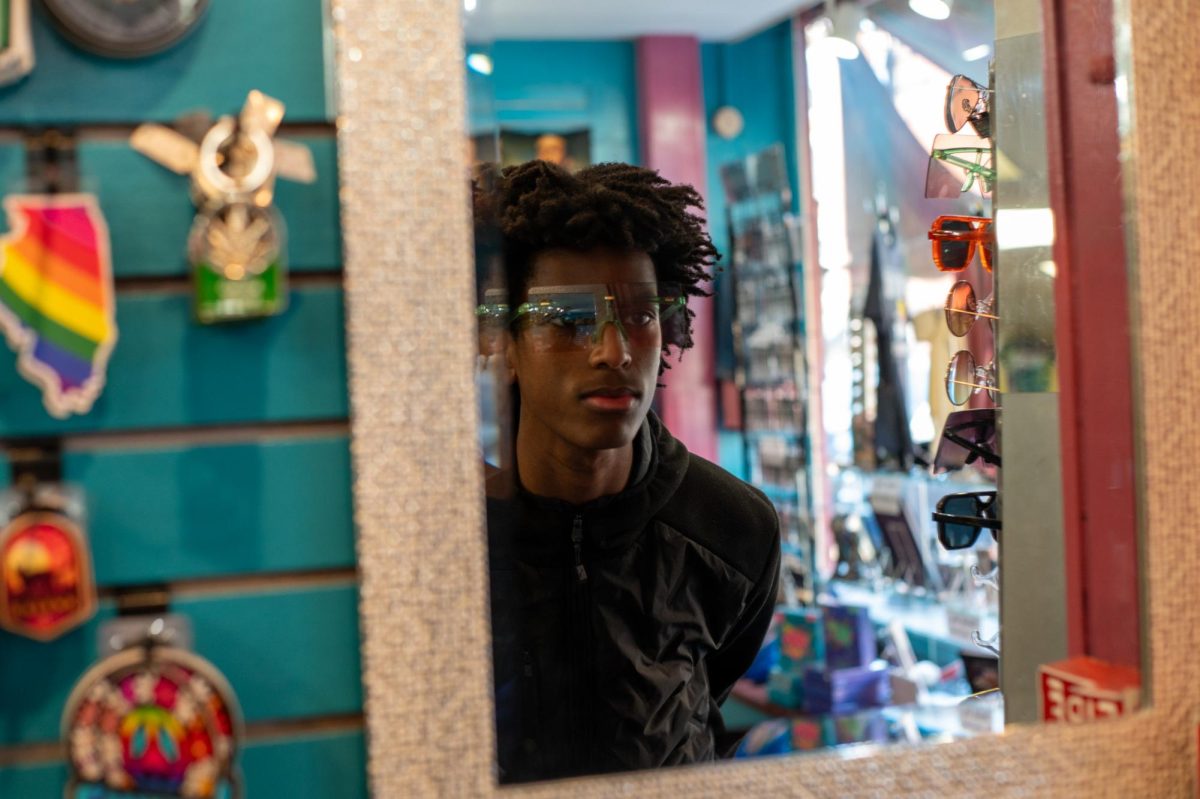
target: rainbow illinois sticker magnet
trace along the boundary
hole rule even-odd
[[[18,356],[18,369],[23,376],[41,389],[46,410],[57,419],[89,412],[104,385],[108,360],[117,338],[114,291],[108,229],[95,196],[78,194],[14,195],[3,199],[11,232],[0,237],[0,327]]]
[[[85,622],[95,613],[97,603],[90,555],[82,530],[64,514],[47,510],[32,510],[20,514],[6,524],[0,534],[0,626],[12,632],[41,641],[49,641]]]

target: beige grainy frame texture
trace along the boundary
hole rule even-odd
[[[876,757],[851,760],[821,755],[693,767],[500,790],[494,784],[483,520],[477,464],[468,206],[463,160],[464,86],[458,0],[334,0],[342,113],[340,127],[356,500],[360,556],[370,783],[377,797],[562,796],[804,796],[827,797],[938,796],[1186,797],[1194,791],[1196,723],[1200,718],[1200,586],[1196,520],[1200,518],[1200,473],[1193,456],[1200,433],[1200,362],[1194,341],[1200,326],[1195,264],[1200,263],[1195,192],[1200,183],[1200,104],[1186,87],[1200,85],[1199,0],[1119,0],[1132,8],[1136,167],[1135,186],[1139,293],[1134,304],[1143,418],[1148,640],[1153,709],[1125,720],[1079,727],[1015,728],[1002,735],[937,746],[888,749]]]

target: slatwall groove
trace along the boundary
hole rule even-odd
[[[345,585],[358,580],[358,573],[355,567],[330,567],[332,568],[268,573],[260,572],[233,574],[149,583],[153,587],[166,591],[173,601],[225,595],[250,596],[257,593],[273,593]],[[97,593],[101,600],[118,600],[123,593],[146,584],[127,583],[122,585],[100,587]]]
[[[291,799],[366,799],[364,732],[352,729],[317,734],[305,733],[279,739],[248,741],[242,752],[241,767],[246,797],[287,797]],[[7,799],[38,799],[62,796],[67,772],[59,755],[52,760],[11,767],[0,766],[0,797]]]
[[[175,447],[188,444],[199,446],[229,443],[250,443],[294,439],[349,435],[348,419],[330,419],[236,424],[199,427],[173,427],[139,430],[84,432],[64,435],[60,440],[65,451],[87,452],[108,449],[154,449]],[[22,447],[22,436],[12,436],[5,440],[0,438],[0,457]]]
[[[261,572],[354,567],[354,543],[350,488],[349,441],[346,437],[295,439],[249,444],[227,444],[146,451],[67,452],[63,458],[64,479],[82,487],[89,498],[89,533],[98,587],[129,585]],[[124,488],[138,486],[133,497]]]
[[[355,714],[362,711],[361,667],[357,639],[357,587],[353,581],[323,587],[172,599],[171,610],[189,616],[193,626],[196,652],[212,662],[226,675],[237,694],[247,723]],[[97,635],[101,623],[116,616],[113,602],[105,601],[95,619],[48,645],[0,632],[0,708],[0,747],[23,742],[47,742],[59,738],[59,720],[71,687],[95,660]]]
[[[102,123],[91,123],[51,126],[57,129],[70,132],[75,136],[77,141],[93,141],[126,142],[134,130],[143,124],[142,120],[115,120]],[[304,137],[321,138],[336,138],[336,125],[332,122],[293,122],[286,119],[277,128],[276,136],[287,138]],[[9,125],[0,129],[0,143],[18,142],[26,135],[48,129],[44,123],[31,125]],[[237,109],[228,109],[227,113],[233,113]],[[214,118],[221,114],[213,114]]]
[[[271,720],[245,724],[243,740],[246,747],[265,744],[285,742],[300,738],[362,731],[365,727],[365,718],[362,712],[277,721]],[[60,739],[0,746],[0,773],[6,768],[26,766],[31,767],[64,763],[63,743]],[[7,796],[0,792],[0,797]]]
[[[365,726],[364,715],[360,712],[354,713],[285,720],[270,720],[245,724],[243,741],[247,745],[280,742],[298,738],[361,731]],[[28,766],[60,764],[64,761],[63,742],[58,740],[0,746],[0,769],[19,765]]]
[[[119,296],[126,295],[159,294],[178,294],[191,296],[191,277],[181,276],[159,277],[129,276],[114,279],[114,287]],[[292,289],[317,287],[340,286],[342,282],[342,274],[340,266],[295,273],[289,275],[289,283]]]
[[[119,296],[116,304],[120,338],[108,365],[106,386],[89,414],[57,421],[44,411],[39,391],[11,368],[16,356],[0,347],[0,438],[178,426],[348,418],[343,301],[341,289],[331,286],[292,290],[288,310],[281,317],[205,327],[192,322],[189,296],[181,295]]]
[[[187,277],[190,271],[185,249],[196,211],[189,193],[189,179],[167,170],[129,147],[128,140],[83,138],[76,142],[76,160],[80,191],[96,194],[110,233],[114,277]],[[289,269],[295,277],[306,271],[328,272],[340,269],[341,249],[335,139],[326,134],[297,136],[292,139],[309,147],[312,153],[317,179],[310,185],[279,179],[275,186],[275,204],[285,222]],[[6,194],[26,191],[24,144],[16,141],[0,145],[0,191]],[[7,232],[8,220],[0,218],[0,232]]]
[[[129,61],[94,56],[77,49],[55,32],[37,3],[33,19],[33,39],[38,65],[26,79],[0,91],[0,125],[73,125],[134,120],[170,121],[184,113],[203,107],[219,114],[236,112],[250,89],[257,88],[287,103],[290,121],[329,122],[334,114],[327,102],[323,3],[312,0],[256,0],[249,2],[210,2],[207,17],[189,37],[160,55]]]

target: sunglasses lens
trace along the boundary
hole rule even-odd
[[[972,242],[966,240],[938,239],[934,241],[937,249],[937,257],[934,261],[941,271],[960,271],[968,265],[972,247]],[[972,228],[970,223],[962,220],[952,219],[944,219],[938,228],[943,231],[970,231]]]
[[[611,296],[605,291],[530,290],[527,302],[522,306],[515,320],[515,327],[522,331],[535,349],[541,351],[562,351],[587,349],[595,345],[605,327],[612,325],[631,347],[660,347],[666,344],[683,344],[686,337],[687,317],[686,308],[677,286],[656,286],[652,283],[630,283],[611,286]]]
[[[991,144],[989,140],[977,136],[961,134],[938,134],[934,140],[926,176],[925,197],[930,198],[955,199],[965,192],[978,192],[981,196],[990,197],[994,176],[991,157]]]
[[[680,347],[687,346],[687,328],[688,316],[685,302],[679,286],[671,284],[665,284],[658,287],[656,300],[658,305],[659,323],[661,329],[662,347],[673,345]]]
[[[976,366],[972,356],[967,350],[961,350],[951,359],[946,376],[946,386],[949,399],[955,405],[963,405],[968,401],[974,392],[976,384]]]
[[[947,416],[942,436],[939,441],[934,464],[934,472],[939,473],[961,468],[971,460],[972,454],[978,455],[981,450],[997,456],[996,447],[996,412],[994,408],[982,408],[954,411]]]
[[[966,281],[960,281],[954,284],[948,295],[945,307],[945,316],[948,328],[955,337],[965,337],[973,325],[976,318],[975,314],[977,307],[976,299],[972,286]]]
[[[525,331],[534,348],[540,351],[557,351],[586,348],[594,336],[599,315],[595,296],[592,292],[539,294],[532,291],[517,321],[518,328]]]
[[[970,119],[980,101],[980,91],[976,84],[965,76],[957,75],[948,86],[945,113],[945,120],[950,133],[957,133]]]
[[[939,531],[939,538],[946,549],[962,549],[972,546],[978,537],[980,528],[965,524],[958,524],[951,522],[943,522]],[[941,512],[950,515],[968,517],[978,516],[976,501],[973,496],[950,496],[945,499],[941,506]]]
[[[939,538],[946,549],[964,549],[971,546],[978,538],[980,528],[970,524],[956,524],[952,522],[943,522]],[[955,497],[951,496],[943,500],[941,510],[951,516],[985,516],[976,497],[969,495],[965,497]]]
[[[963,174],[961,170],[955,169],[944,161],[935,157],[931,157],[928,165],[925,189],[925,197],[937,199],[957,199],[962,193]]]

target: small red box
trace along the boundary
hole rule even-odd
[[[1039,669],[1039,715],[1043,721],[1052,722],[1079,723],[1128,714],[1139,707],[1141,690],[1140,670],[1134,667],[1116,665],[1091,657],[1081,656],[1043,665]]]

